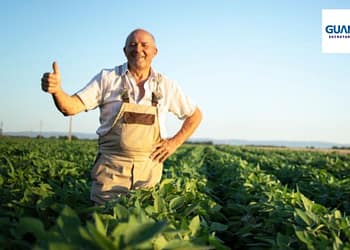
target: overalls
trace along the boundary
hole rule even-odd
[[[105,135],[99,137],[99,153],[91,173],[92,183],[91,196],[91,200],[97,203],[102,204],[123,194],[127,194],[130,189],[147,188],[152,187],[159,182],[162,174],[163,165],[149,158],[154,144],[160,141],[160,134],[157,105],[159,97],[158,93],[152,92],[152,106],[129,103],[129,99],[125,79],[123,79],[124,83],[124,90],[122,94],[122,98],[123,102],[110,131]],[[158,76],[157,89],[161,78]],[[122,68],[119,68],[120,73]]]

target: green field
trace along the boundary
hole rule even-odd
[[[132,191],[128,197],[124,197],[100,207],[94,207],[89,199],[90,185],[90,172],[97,148],[96,141],[75,140],[71,142],[57,139],[30,139],[1,137],[0,142],[0,248],[7,249],[200,249],[350,249],[350,154],[345,154],[283,150],[267,150],[255,148],[212,145],[183,145],[165,164],[163,177],[160,184],[153,189]]]

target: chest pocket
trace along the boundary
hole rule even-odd
[[[131,112],[125,112],[123,115],[123,123],[132,124],[152,125],[154,124],[155,120],[155,116],[154,114],[150,114]]]

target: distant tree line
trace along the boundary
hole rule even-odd
[[[195,144],[200,145],[198,144],[203,145],[212,145],[214,144],[213,141],[207,140],[209,141],[186,141],[185,144]]]
[[[333,146],[332,149],[346,150],[349,150],[350,148],[349,146]]]
[[[267,145],[263,144],[259,145],[253,144],[248,144],[243,146],[250,147],[254,147],[261,148],[259,147],[264,148],[286,148],[286,146],[278,145]]]
[[[55,136],[45,137],[41,135],[39,135],[35,138],[39,139],[43,138],[54,139],[67,140],[70,138],[67,136]],[[73,135],[71,136],[71,140],[78,140],[79,138],[77,136]]]

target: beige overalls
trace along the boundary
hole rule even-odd
[[[125,87],[122,96],[123,102],[110,131],[106,135],[99,137],[99,154],[91,173],[92,183],[91,196],[91,200],[97,203],[102,204],[123,194],[127,194],[130,189],[147,188],[152,187],[160,181],[163,165],[160,163],[153,161],[149,158],[152,150],[152,145],[160,141],[160,132],[157,112],[158,94],[153,92],[152,95],[152,106],[129,103],[128,93]],[[157,87],[160,80],[158,78]],[[124,78],[124,87],[126,86]]]

